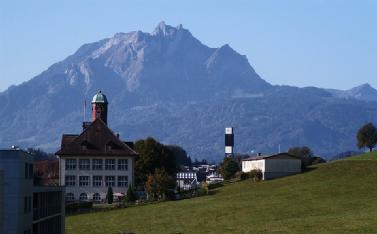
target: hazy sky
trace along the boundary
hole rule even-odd
[[[203,43],[211,47],[218,47],[227,43],[241,54],[245,54],[254,68],[264,79],[273,84],[285,84],[297,86],[313,86],[346,89],[368,82],[377,89],[377,0],[310,0],[284,1],[267,0],[253,1],[249,0],[227,1],[214,0],[160,1],[156,0],[144,1],[140,0],[128,1],[97,1],[93,0],[35,1],[0,0],[0,92],[12,84],[18,84],[39,74],[53,64],[73,53],[83,44],[109,37],[118,32],[125,32],[136,30],[151,32],[162,19],[168,24],[175,26],[181,24]]]

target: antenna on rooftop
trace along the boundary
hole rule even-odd
[[[83,116],[83,122],[86,122],[86,104],[87,106],[86,102],[86,98],[84,98],[84,103]]]

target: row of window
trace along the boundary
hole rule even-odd
[[[75,199],[74,194],[72,193],[67,193],[66,196],[66,201],[74,201]],[[84,201],[88,200],[89,198],[87,194],[85,193],[81,193],[79,197],[79,200]],[[93,194],[92,200],[95,201],[101,201],[101,195],[98,193],[94,193],[96,194]]]
[[[115,170],[116,166],[116,159],[104,159],[106,160],[100,159],[79,159],[78,168],[81,170],[90,170],[92,164],[92,170],[104,170],[102,169],[109,170]],[[77,159],[66,159],[65,162],[65,169],[68,170],[76,170],[77,166]],[[117,169],[120,170],[128,170],[128,159],[118,159],[117,162]],[[104,162],[105,160],[104,167],[103,166],[103,160]]]
[[[115,187],[117,183],[117,187],[128,187],[128,176],[117,176],[117,182],[116,180],[116,176],[104,176],[104,185],[107,187]],[[76,186],[76,176],[72,175],[66,175],[65,178],[65,185],[68,187],[72,187]],[[79,184],[78,182],[79,187],[86,187],[90,186],[90,176],[78,176],[79,178]],[[102,187],[103,185],[103,176],[93,176],[92,179],[92,186],[95,187]]]

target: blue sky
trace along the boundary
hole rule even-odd
[[[254,68],[264,79],[273,84],[285,84],[297,86],[314,86],[332,88],[346,89],[368,82],[377,89],[377,0],[330,0],[283,0],[279,1],[265,0],[261,1],[241,0],[236,1],[206,0],[170,1],[166,0],[104,1],[86,0],[44,1],[38,0],[32,1],[2,0],[0,4],[0,92],[12,84],[18,84],[39,74],[53,64],[73,53],[83,44],[109,37],[118,32],[125,32],[136,30],[151,32],[162,19],[168,24],[175,26],[181,24],[192,32],[194,36],[210,47],[218,47],[227,43],[241,54],[245,54]]]

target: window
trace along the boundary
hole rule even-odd
[[[74,194],[72,193],[67,193],[66,196],[66,201],[74,201]]]
[[[28,168],[29,166],[29,179],[33,179],[33,164],[29,164]]]
[[[24,213],[27,214],[31,212],[31,205],[32,207],[31,201],[31,197],[27,196],[25,197],[24,198]]]
[[[66,159],[65,164],[66,162],[65,169],[68,170],[75,170],[76,168],[76,159]]]
[[[93,187],[101,187],[102,185],[102,176],[93,176]]]
[[[75,186],[75,181],[76,183],[75,178],[75,176],[71,175],[66,175],[65,178],[65,185],[69,187],[71,187]]]
[[[25,163],[24,168],[24,173],[25,179],[28,179],[28,165],[29,164]]]
[[[115,185],[115,176],[105,176],[105,183],[106,187],[114,187]]]
[[[79,176],[79,186],[85,187],[83,186],[89,186],[89,178],[91,177],[87,176]]]
[[[128,170],[128,159],[118,159],[118,170]]]
[[[115,159],[105,159],[105,169],[108,170],[115,170]]]
[[[93,170],[102,170],[102,168],[103,160],[101,159],[93,159]]]
[[[101,197],[99,193],[95,193],[93,196],[93,200],[96,201],[101,201]]]
[[[128,176],[118,176],[118,187],[128,187]]]
[[[90,170],[90,159],[79,159],[79,169],[82,170]]]
[[[24,168],[24,175],[25,179],[32,179],[33,177],[33,164],[25,163]]]
[[[80,201],[84,201],[88,200],[88,197],[86,193],[81,193],[79,199]]]

